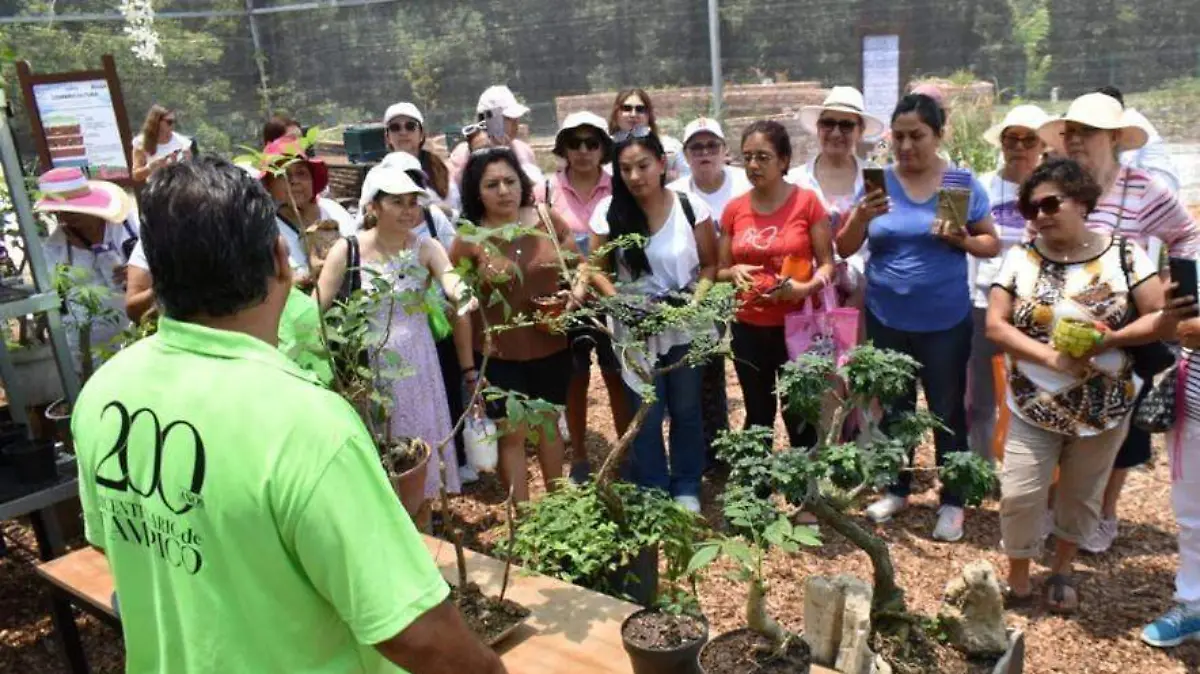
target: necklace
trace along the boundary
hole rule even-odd
[[[1099,235],[1088,231],[1086,240],[1069,250],[1063,251],[1056,250],[1043,239],[1042,241],[1047,252],[1052,253],[1054,257],[1049,258],[1052,262],[1056,262],[1062,264],[1071,264],[1093,256],[1092,250],[1099,247]]]

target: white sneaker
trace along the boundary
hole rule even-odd
[[[674,497],[675,502],[682,506],[689,511],[697,514],[701,512],[701,504],[699,498],[693,496],[681,495]]]
[[[1047,509],[1044,514],[1042,522],[1042,540],[1044,541],[1050,537],[1054,532],[1055,518],[1054,509]]]
[[[944,505],[938,510],[939,516],[933,534],[933,539],[948,542],[957,542],[963,538],[963,528],[965,516],[963,508],[950,505]]]
[[[907,498],[888,493],[866,509],[866,514],[869,519],[876,523],[884,523],[891,520],[894,515],[907,507]]]
[[[1117,518],[1112,519],[1101,519],[1099,525],[1093,534],[1085,539],[1080,545],[1080,548],[1092,554],[1102,554],[1106,552],[1111,548],[1117,537],[1119,525]]]
[[[458,472],[460,483],[464,485],[474,483],[479,480],[479,474],[474,468],[468,465],[459,466]]]

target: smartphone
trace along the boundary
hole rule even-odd
[[[506,140],[505,119],[503,115],[503,108],[493,108],[485,112],[486,127],[488,135],[494,143],[500,141]]]
[[[1176,288],[1171,291],[1171,298],[1190,296],[1199,300],[1198,285],[1197,262],[1191,259],[1171,257],[1168,262],[1170,277],[1172,281],[1178,284]],[[1187,317],[1200,316],[1200,311],[1194,309]]]
[[[869,167],[863,169],[864,193],[869,194],[874,191],[881,191],[886,195],[887,193],[885,177],[883,168],[873,168]]]

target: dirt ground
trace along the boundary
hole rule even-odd
[[[1137,637],[1143,625],[1170,605],[1177,560],[1174,520],[1169,501],[1169,474],[1160,447],[1154,467],[1132,473],[1123,498],[1121,535],[1113,549],[1105,555],[1081,557],[1077,573],[1084,605],[1079,616],[1067,620],[1036,609],[1010,614],[1010,624],[1025,630],[1027,645],[1026,673],[1090,674],[1200,672],[1200,644],[1191,644],[1166,652],[1143,645]],[[957,544],[934,542],[930,535],[936,516],[936,494],[928,483],[920,485],[913,506],[880,531],[889,541],[900,581],[913,609],[930,614],[936,612],[945,583],[968,562],[985,557],[1002,570],[1003,558],[998,549],[999,534],[997,504],[993,501],[968,514],[965,539]],[[33,574],[33,541],[28,529],[15,521],[0,524],[11,544],[9,556],[0,559],[0,674],[64,673],[50,628],[46,591]],[[830,532],[823,546],[790,557],[778,552],[769,558],[769,604],[774,616],[792,630],[803,629],[803,582],[808,575],[846,573],[870,579],[869,560]],[[490,474],[455,501],[456,516],[466,520],[470,547],[486,551],[504,536],[503,490]],[[716,634],[740,626],[744,588],[725,577],[725,567],[715,566],[700,586],[702,604]],[[124,663],[118,634],[88,617],[79,618],[88,657],[96,672],[120,672]],[[600,377],[594,376],[591,394],[592,425],[586,441],[595,466],[615,439]],[[719,522],[718,486],[706,481],[703,506],[710,521]],[[731,370],[729,378],[733,424],[740,425],[742,417],[740,394]],[[543,491],[536,461],[529,457],[534,496]],[[931,465],[932,449],[923,447],[917,462]]]

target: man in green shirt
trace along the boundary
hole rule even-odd
[[[211,673],[245,672],[370,673],[404,671],[414,674],[503,673],[501,661],[472,635],[447,597],[449,590],[384,475],[371,439],[351,407],[276,348],[279,323],[292,284],[286,245],[276,229],[273,201],[251,177],[225,161],[206,158],[165,167],[152,176],[141,195],[142,237],[163,314],[157,334],[134,344],[97,371],[80,395],[72,415],[87,539],[108,555],[121,604],[128,672]]]

